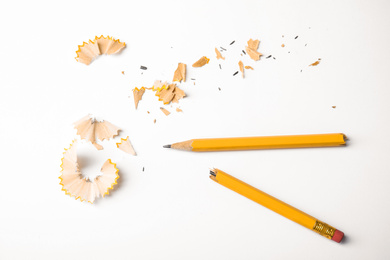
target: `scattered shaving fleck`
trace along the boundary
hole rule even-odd
[[[257,51],[260,41],[258,40],[253,40],[251,39],[247,41],[248,46],[246,46],[246,50],[251,59],[255,60],[256,61],[260,59],[260,55],[261,56],[263,55]]]
[[[272,55],[271,55],[270,55],[265,58],[267,59],[272,57]]]
[[[309,65],[310,66],[316,66],[321,62],[319,60]]]
[[[218,87],[219,91],[221,91],[221,89],[222,88]]]
[[[238,71],[237,71],[232,75],[234,76],[238,74]]]
[[[245,69],[249,69],[254,70],[251,66],[245,66]]]
[[[238,66],[239,64],[239,68],[242,74],[242,78],[244,78],[244,66],[242,61],[239,61]]]
[[[226,49],[222,47],[220,47],[220,49],[226,51]]]
[[[208,64],[210,59],[209,59],[205,56],[202,57],[196,62],[191,66],[194,67],[201,67],[207,64]]]
[[[282,43],[281,47],[285,47],[284,43],[283,45]]]
[[[156,119],[154,119],[154,123],[156,123]]]
[[[220,59],[225,60],[225,59],[218,50],[219,49],[215,48],[216,56],[217,54],[217,59]]]
[[[147,70],[147,67],[143,66],[140,66],[140,69],[145,70]]]
[[[183,112],[180,108],[176,108],[176,111],[179,112]]]
[[[235,41],[233,41],[229,44],[231,45],[235,43]]]
[[[242,51],[246,56],[246,53],[243,49]]]
[[[124,71],[120,72],[123,74],[124,74]]]
[[[160,107],[161,111],[167,116],[171,113],[170,112],[164,108],[162,107]]]
[[[332,106],[332,108],[336,108],[336,106]]]
[[[297,36],[293,39],[297,39],[299,37]]]
[[[221,66],[221,64],[219,64],[219,68],[222,69]]]

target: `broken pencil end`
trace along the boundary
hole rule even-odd
[[[171,145],[164,145],[163,148],[171,148]]]

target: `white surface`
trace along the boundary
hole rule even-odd
[[[0,195],[0,259],[304,259],[386,259],[390,257],[389,245],[389,131],[389,28],[388,1],[237,1],[101,1],[64,1],[60,4],[50,1],[7,1],[0,4],[1,40],[0,58],[1,156],[2,173]],[[138,156],[133,158],[115,148],[115,141],[104,142],[105,151],[99,152],[89,145],[79,145],[85,172],[96,173],[108,156],[117,164],[121,175],[119,188],[93,205],[76,201],[63,193],[58,182],[62,152],[76,135],[71,123],[89,113],[110,121],[123,129],[121,137],[129,136]],[[350,139],[346,148],[340,148],[202,153],[189,153],[163,149],[161,145],[193,138],[318,133],[344,132]],[[347,237],[345,244],[334,243],[284,218],[209,180],[208,169],[217,167],[344,231]],[[185,111],[179,114],[167,105],[172,114],[167,117],[159,110],[161,103],[148,91],[135,112],[131,90],[136,86],[150,87],[155,79],[171,80],[178,61],[188,64],[188,79],[196,77],[196,86],[189,80],[180,86],[189,94],[179,105]],[[127,48],[119,55],[101,57],[88,66],[76,62],[74,58],[77,45],[100,34],[113,36],[127,43]],[[249,38],[261,39],[260,51],[266,55],[256,63],[240,54]],[[240,59],[255,70],[247,71],[245,80],[233,75]],[[193,69],[190,65],[203,55],[212,59],[204,68]],[[219,46],[227,48],[226,61],[216,61],[214,49]],[[323,59],[317,67],[308,67],[318,58]],[[139,70],[140,65],[147,66],[147,71]],[[264,59],[271,54],[277,59]]]

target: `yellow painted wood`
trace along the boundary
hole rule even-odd
[[[341,146],[345,145],[345,135],[341,133],[337,133],[333,134],[325,134],[303,135],[270,136],[256,137],[223,138],[211,139],[192,139],[192,151],[216,151],[239,150],[264,149],[293,148],[317,147]]]
[[[211,179],[224,186],[246,197],[251,200],[256,202],[265,207],[295,222],[307,228],[312,230],[316,223],[316,219],[313,217],[281,201],[274,197],[267,194],[256,188],[251,186],[232,176],[220,170],[215,169],[216,176],[210,176]]]

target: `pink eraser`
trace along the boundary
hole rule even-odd
[[[332,240],[338,243],[340,243],[344,236],[344,233],[338,230],[336,230],[332,238]]]

